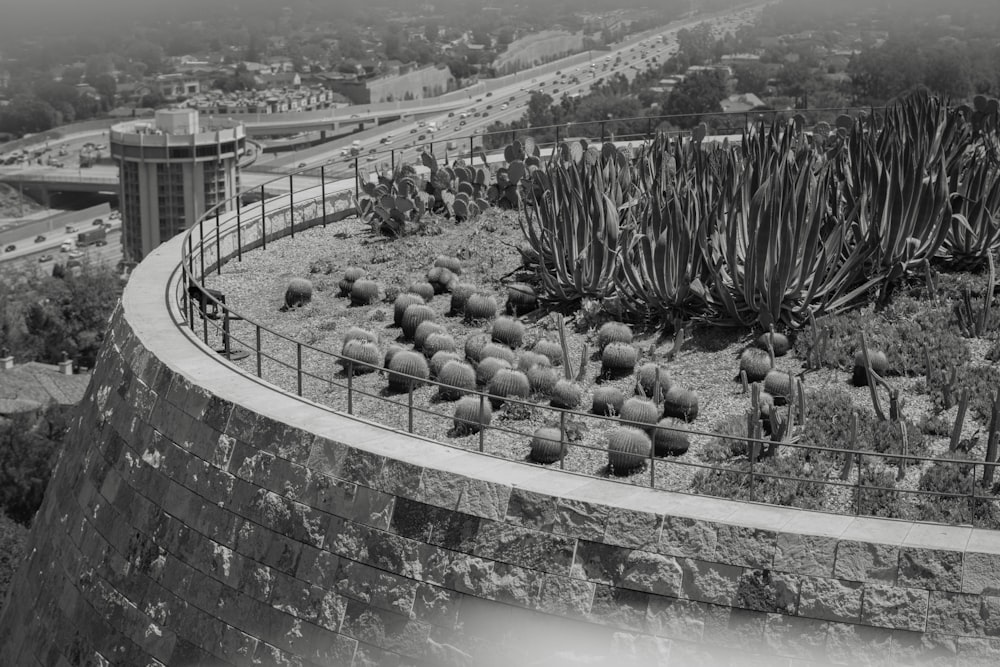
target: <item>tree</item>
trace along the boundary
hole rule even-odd
[[[722,72],[715,70],[697,71],[688,76],[669,93],[663,106],[665,113],[685,117],[671,121],[679,127],[688,128],[697,125],[701,115],[721,112],[720,102],[727,96],[726,83]]]
[[[16,415],[0,424],[0,509],[13,520],[23,525],[29,525],[42,501],[61,439],[57,442],[46,437],[38,431],[32,417],[27,415]]]
[[[677,35],[678,51],[678,56],[690,65],[703,65],[712,57],[714,41],[710,27],[707,22],[702,22],[690,29],[685,28],[678,31]]]
[[[427,42],[434,43],[438,41],[439,28],[438,24],[434,22],[427,22],[424,27],[424,37]]]
[[[24,134],[41,132],[50,129],[58,124],[59,116],[55,109],[48,103],[32,95],[18,95],[8,105],[0,108],[0,131],[7,132],[20,136]]]
[[[5,598],[11,582],[25,557],[28,534],[28,529],[24,526],[20,525],[4,514],[0,513],[0,601]]]
[[[547,94],[538,92],[532,92],[528,102],[526,116],[527,123],[529,127],[538,127],[553,125],[553,114],[552,110],[553,98]]]
[[[751,64],[749,65],[742,65],[735,68],[734,74],[737,80],[736,88],[736,92],[740,94],[751,93],[758,95],[763,95],[766,90],[768,77],[766,68],[758,64]]]
[[[910,40],[890,40],[880,47],[868,47],[853,55],[848,64],[847,72],[851,77],[856,103],[869,104],[880,104],[897,95],[921,83],[924,76],[924,66],[919,44]]]
[[[972,87],[971,74],[971,64],[968,56],[964,50],[955,45],[949,45],[941,44],[930,50],[926,55],[924,77],[924,84],[933,92],[945,97],[960,99],[969,96]]]

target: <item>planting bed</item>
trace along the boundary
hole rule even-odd
[[[880,314],[867,309],[817,322],[816,330],[830,329],[824,355],[818,357],[811,326],[792,338],[792,352],[775,360],[777,369],[801,376],[805,394],[805,426],[798,418],[792,433],[801,445],[850,447],[850,412],[859,413],[858,450],[902,451],[898,431],[876,419],[869,388],[852,386],[850,362],[865,330],[872,345],[888,352],[890,386],[898,390],[908,430],[906,453],[923,456],[967,457],[981,463],[974,471],[958,465],[917,461],[905,466],[881,456],[865,456],[842,475],[845,456],[780,446],[774,455],[755,460],[752,492],[745,442],[693,433],[686,455],[657,459],[652,475],[647,461],[639,470],[616,480],[678,491],[757,500],[822,510],[958,523],[972,522],[969,493],[976,488],[976,524],[997,527],[993,489],[970,481],[982,477],[992,376],[982,374],[996,364],[986,359],[992,341],[959,337],[954,326],[952,296],[961,285],[983,290],[985,276],[941,275],[931,300],[922,284],[898,291],[894,303]],[[221,275],[207,277],[206,286],[224,292],[229,306],[249,321],[233,321],[234,348],[254,350],[254,322],[304,344],[302,395],[346,412],[348,379],[335,357],[310,348],[339,353],[352,326],[375,333],[381,359],[392,343],[414,349],[393,324],[393,297],[422,280],[438,255],[456,256],[462,264],[461,280],[496,298],[503,311],[509,282],[532,282],[533,274],[523,268],[517,246],[524,241],[516,213],[491,210],[462,223],[432,217],[418,232],[395,240],[375,234],[361,219],[350,219],[281,239],[226,265]],[[633,327],[639,365],[655,360],[667,369],[671,383],[695,391],[700,411],[689,429],[745,437],[750,398],[736,378],[741,352],[756,341],[760,330],[688,325],[683,350],[668,362],[674,332]],[[542,426],[559,426],[559,412],[548,409],[548,397],[533,395],[531,408],[498,407],[485,434],[460,435],[453,430],[454,403],[437,398],[437,386],[421,386],[412,391],[413,432],[446,444],[516,460],[529,460],[531,435]],[[576,366],[586,345],[588,349],[581,411],[588,411],[595,387],[617,386],[627,398],[634,394],[635,375],[602,381],[596,331],[602,323],[622,317],[615,302],[587,302],[565,317],[570,361]],[[570,443],[562,464],[568,472],[608,476],[607,434],[619,426],[614,420],[573,413],[566,422]],[[353,375],[353,414],[394,429],[408,430],[408,393],[388,394],[385,372]],[[264,331],[262,338],[264,379],[292,392],[296,391],[296,346]],[[940,390],[952,365],[961,368],[959,384],[976,380],[956,451],[949,451],[958,406],[945,407]],[[489,322],[466,323],[461,316],[448,316],[451,295],[444,292],[429,299],[437,322],[454,338],[460,355],[468,337],[489,329]],[[370,305],[352,305],[337,286],[349,266],[358,267],[379,286],[379,299]],[[559,340],[555,317],[543,308],[520,317],[527,329],[518,356],[540,339]],[[312,281],[312,300],[302,307],[284,309],[286,287],[297,277]],[[954,497],[921,497],[900,492],[920,488],[951,493]],[[929,382],[924,374],[924,344],[936,368]],[[257,362],[253,353],[237,364],[254,374]],[[794,481],[762,477],[768,473],[800,478]],[[880,389],[881,404],[888,412],[889,394]],[[805,369],[807,358],[820,368]],[[891,490],[864,489],[881,485]]]

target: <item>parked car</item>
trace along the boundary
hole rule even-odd
[[[48,254],[44,254],[39,257],[38,261],[39,263],[43,263],[48,262],[53,260],[53,256]]]
[[[39,235],[35,238],[34,242],[36,243],[40,243],[46,241],[46,237],[43,235]]]
[[[10,244],[5,247],[5,252],[11,252],[15,250],[16,250],[16,245],[12,244]]]

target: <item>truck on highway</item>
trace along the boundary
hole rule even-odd
[[[106,240],[107,232],[105,227],[101,226],[94,229],[79,233],[77,240],[77,247],[84,247],[92,245],[102,246],[107,244]]]

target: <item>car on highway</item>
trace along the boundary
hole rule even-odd
[[[460,126],[464,126],[466,125],[466,121],[465,120],[461,120],[459,124]]]
[[[485,96],[488,97],[490,97],[494,94],[491,92],[487,92]]]
[[[508,103],[504,103],[501,107],[501,110],[505,110],[509,108],[509,104]]]
[[[410,134],[415,134],[418,132],[417,128],[413,128],[410,130]]]
[[[70,260],[81,259],[84,255],[84,253],[80,251],[76,250],[69,253],[67,256]]]
[[[39,255],[38,261],[39,263],[43,263],[48,262],[53,260],[53,256],[48,254],[44,254],[40,256]]]
[[[297,166],[297,168],[303,168],[307,166],[308,165],[304,162],[300,162]]]
[[[418,136],[417,140],[419,141],[423,141],[426,139],[426,135],[422,134]]]
[[[512,95],[509,99],[510,103],[511,102],[515,101],[516,98],[517,97]]]
[[[10,244],[6,246],[4,251],[7,252],[11,252],[15,250],[16,250],[16,245],[12,244]]]
[[[455,114],[453,110],[452,112],[449,112],[448,116],[449,118],[454,117]]]
[[[35,238],[34,242],[37,243],[45,242],[46,238],[44,235],[39,235]]]

